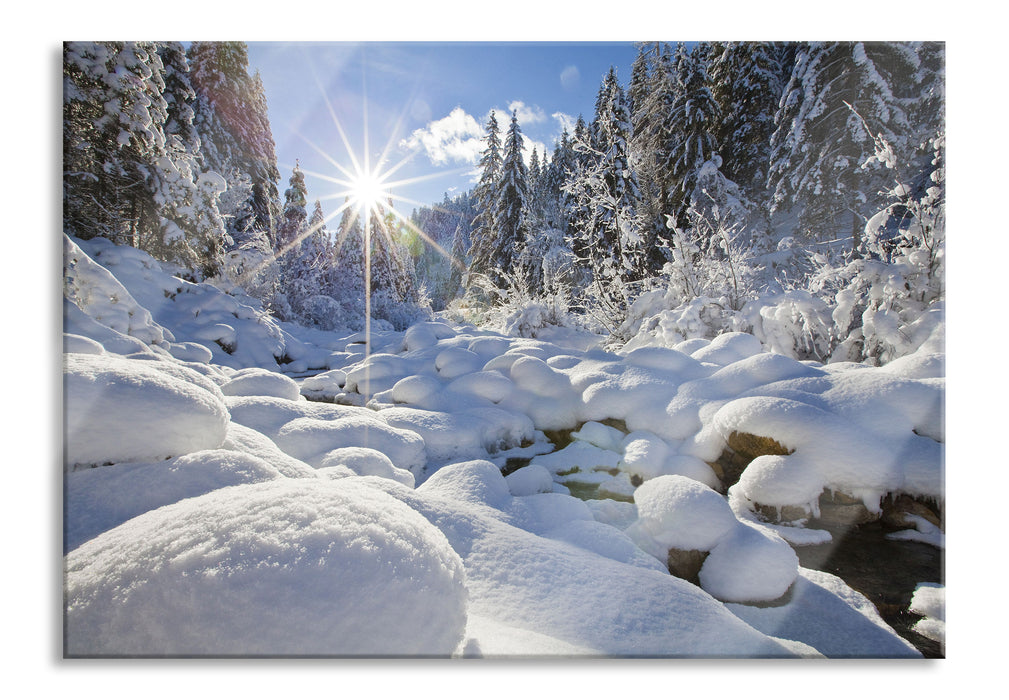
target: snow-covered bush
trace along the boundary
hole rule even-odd
[[[385,320],[396,330],[403,331],[415,323],[430,319],[432,314],[429,300],[424,298],[402,300],[393,292],[381,289],[372,293],[371,303],[373,319]]]
[[[520,275],[509,275],[499,270],[498,275],[507,283],[505,288],[497,286],[489,276],[473,274],[468,281],[470,286],[466,298],[450,307],[450,312],[459,315],[468,322],[478,322],[482,325],[510,336],[536,338],[544,330],[552,327],[569,328],[585,328],[585,319],[571,312],[567,289],[562,283],[551,286],[552,291],[530,288]]]
[[[759,339],[769,351],[804,360],[827,361],[836,344],[836,337],[831,306],[823,299],[805,290],[794,289],[769,297],[762,297],[746,304],[736,317],[737,326],[745,329]]]
[[[343,317],[343,308],[338,301],[329,296],[321,294],[314,294],[304,300],[302,307],[302,316],[308,325],[328,330],[333,330],[339,328],[350,328]]]

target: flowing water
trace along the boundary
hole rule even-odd
[[[820,545],[794,547],[803,567],[828,572],[841,578],[852,588],[866,596],[878,610],[882,618],[899,634],[914,645],[927,658],[945,658],[943,644],[917,634],[912,627],[921,617],[907,611],[917,583],[944,583],[944,550],[922,542],[890,539],[886,537],[888,531],[879,521],[848,529],[831,529],[833,541]]]

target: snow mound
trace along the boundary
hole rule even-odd
[[[450,655],[462,640],[466,623],[466,591],[463,564],[442,533],[418,513],[397,500],[348,478],[335,481],[280,480],[262,484],[230,487],[146,513],[72,551],[66,558],[66,649],[69,656],[120,655],[337,655]]]
[[[539,465],[531,464],[504,477],[510,492],[513,496],[525,496],[537,493],[550,493],[553,489],[553,481],[551,473],[545,468]]]
[[[840,377],[815,403],[771,396],[750,396],[727,402],[713,415],[712,426],[724,439],[737,432],[772,438],[793,453],[782,456],[759,456],[748,465],[734,489],[751,502],[775,507],[799,506],[818,516],[818,500],[823,490],[836,491],[861,499],[870,512],[879,513],[881,498],[889,492],[943,498],[942,444],[913,430],[915,424],[929,426],[928,406],[920,416],[911,415],[922,410],[918,401],[911,406],[899,405],[909,397],[920,397],[929,387],[909,385],[895,389],[878,375],[860,379],[866,373],[856,372]],[[858,405],[865,405],[865,411],[858,413]],[[871,387],[872,402],[866,396]]]
[[[665,573],[666,569],[663,564],[637,547],[631,538],[617,528],[595,520],[576,519],[566,522],[546,532],[545,537],[564,542],[615,561],[633,566]]]
[[[763,347],[761,343],[755,336],[746,333],[732,332],[720,334],[705,346],[691,353],[691,357],[700,362],[712,363],[725,366],[759,353],[763,352]]]
[[[300,390],[302,395],[309,399],[316,400],[330,400],[337,395],[341,394],[346,381],[346,372],[341,369],[333,369],[305,379],[301,382]]]
[[[88,255],[73,239],[63,235],[63,291],[65,301],[77,307],[87,318],[119,334],[137,339],[143,344],[162,343],[166,340],[164,329],[155,322],[149,310],[140,305],[118,278]],[[147,256],[131,247],[125,249],[139,256]],[[95,239],[102,242],[96,245],[112,245],[108,240]]]
[[[617,452],[622,451],[625,437],[623,432],[610,426],[593,421],[588,421],[582,425],[579,430],[571,433],[573,439],[587,442],[602,449]]]
[[[673,475],[665,475],[646,481],[635,492],[639,527],[656,541],[668,548],[691,550],[711,551],[728,533],[737,527],[738,521],[723,496],[711,489],[689,478]]]
[[[551,522],[554,504],[547,494],[512,498],[506,491],[503,478],[487,463],[482,466],[472,464],[444,467],[414,492],[386,480],[372,479],[371,484],[408,504],[442,529],[454,549],[463,556],[470,599],[468,614],[490,623],[468,633],[478,635],[465,641],[464,649],[499,649],[500,634],[535,633],[546,653],[574,653],[598,656],[792,656],[786,646],[758,632],[727,611],[726,607],[695,586],[660,571],[630,551],[617,531],[597,529],[590,519],[572,509],[563,522]],[[470,499],[454,497],[446,471],[458,468],[458,476],[487,488],[500,479],[493,502],[507,505],[504,510],[481,507]],[[512,507],[543,529],[541,536],[507,522]],[[632,557],[632,565],[606,556]],[[537,502],[536,506],[519,506],[518,502]],[[593,534],[608,533],[593,543]],[[431,488],[437,478],[439,489]]]
[[[248,368],[238,372],[227,382],[220,387],[222,393],[229,396],[271,396],[296,401],[301,397],[300,389],[297,383],[289,377],[276,372],[258,368]]]
[[[864,596],[849,587],[839,578],[831,574],[800,567],[790,598],[783,605],[758,607],[731,603],[725,604],[728,609],[755,628],[767,634],[808,644],[825,656],[841,658],[867,657],[884,658],[920,658],[921,654],[908,642],[899,636],[887,625],[871,602]]]
[[[168,362],[130,360],[110,355],[68,354],[65,358],[64,384],[65,402],[65,464],[67,468],[123,462],[151,462],[201,450],[220,447],[226,436],[229,414],[221,393],[212,382],[193,370]]]
[[[471,460],[442,467],[417,489],[418,492],[436,496],[464,503],[485,505],[497,509],[506,508],[510,503],[512,498],[507,484],[498,467],[486,460]]]
[[[310,465],[287,454],[280,450],[273,441],[258,431],[235,422],[231,422],[228,426],[227,436],[221,448],[247,454],[263,460],[271,465],[284,476],[292,478],[312,478],[316,476],[315,471]]]
[[[623,456],[619,464],[620,470],[630,475],[635,475],[645,480],[653,479],[661,475],[674,474],[689,477],[708,486],[715,487],[719,485],[719,480],[711,468],[702,460],[693,455],[677,453],[678,445],[673,445],[648,431],[638,430],[627,435],[624,441]]]
[[[233,422],[243,425],[265,435],[283,452],[312,466],[332,450],[345,447],[357,447],[374,449],[386,455],[395,466],[419,476],[427,461],[424,440],[414,432],[390,426],[375,412],[365,408],[318,403],[309,401],[293,402],[277,397],[228,397],[227,401]]]
[[[797,577],[799,560],[792,547],[780,537],[765,528],[740,520],[738,525],[711,550],[699,573],[699,581],[702,588],[720,600],[730,602],[766,601],[775,600],[784,595]]]
[[[90,338],[72,333],[63,333],[63,352],[68,354],[72,353],[85,354],[103,354],[105,351],[102,345],[96,341]]]
[[[429,460],[436,464],[468,459],[480,458],[531,442],[535,439],[535,430],[531,420],[523,414],[489,406],[471,408],[465,411],[441,411],[404,407],[395,407],[382,410],[377,413],[389,426],[413,432],[423,438]]]
[[[374,449],[358,447],[345,447],[332,450],[324,454],[316,463],[319,469],[341,465],[346,467],[356,474],[363,476],[376,476],[394,480],[411,488],[415,486],[415,477],[411,472],[396,467],[390,459],[383,453]]]
[[[297,418],[286,423],[277,431],[274,441],[285,452],[314,466],[328,453],[335,449],[345,447],[360,447],[374,449],[385,454],[396,466],[418,474],[425,464],[423,441],[414,433],[396,428],[370,416],[360,415],[334,420],[325,420],[307,417]]]
[[[739,520],[723,496],[693,479],[676,475],[665,475],[645,482],[634,493],[638,519],[626,532],[644,550],[664,562],[669,549],[708,552],[698,576],[701,587],[719,600],[735,602],[776,600],[785,594],[797,576],[798,559],[788,543],[769,529]]]
[[[151,510],[224,487],[247,483],[254,483],[281,478],[280,472],[269,463],[255,456],[222,449],[191,453],[174,459],[148,464],[117,464],[97,469],[87,469],[69,473],[65,481],[64,550],[69,551],[86,541],[132,518]]]
[[[98,237],[85,241],[64,237],[64,296],[66,304],[77,308],[82,314],[73,316],[86,326],[83,316],[92,322],[82,334],[103,344],[108,351],[126,354],[123,341],[107,331],[113,331],[188,361],[201,361],[209,350],[213,363],[231,367],[277,367],[278,358],[311,354],[313,349],[284,332],[254,298],[229,294],[209,283],[192,283],[171,274],[171,267],[138,250]]]
[[[478,397],[496,404],[504,400],[512,393],[514,386],[513,382],[498,371],[478,371],[458,377],[447,386],[447,391],[464,396]]]

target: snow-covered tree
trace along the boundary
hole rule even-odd
[[[392,212],[390,199],[388,212],[384,207],[377,206],[372,209],[366,232],[370,237],[370,267],[372,316],[389,321],[395,328],[402,330],[419,318],[421,314],[419,294],[413,261],[404,245],[402,227]]]
[[[324,281],[324,286],[328,294],[339,302],[343,311],[344,326],[357,330],[364,328],[365,311],[364,304],[365,299],[366,259],[363,227],[359,211],[348,206],[343,212],[336,234],[332,252],[333,262]]]
[[[278,255],[281,259],[297,257],[302,240],[307,230],[308,223],[307,200],[307,187],[300,166],[296,161],[289,182],[289,187],[285,191],[285,200],[279,223],[276,230],[276,246]]]
[[[189,267],[205,277],[215,277],[224,271],[224,253],[229,241],[224,220],[220,210],[220,198],[227,188],[226,180],[215,171],[201,172],[202,155],[201,140],[193,122],[194,116],[192,106],[195,96],[189,77],[189,68],[185,50],[178,41],[157,45],[164,69],[164,96],[167,106],[165,128],[167,157],[157,162],[162,187],[157,197],[161,203],[162,226],[168,257]]]
[[[671,148],[668,158],[674,183],[669,195],[670,213],[674,214],[681,225],[686,224],[685,215],[691,204],[691,196],[696,186],[698,174],[705,163],[711,160],[717,151],[716,131],[719,117],[719,110],[711,91],[711,84],[708,77],[705,56],[691,54],[681,43],[677,49],[675,60],[676,73],[679,87],[671,107],[671,117],[675,126],[667,141]]]
[[[721,158],[716,155],[697,171],[695,187],[689,198],[691,203],[686,215],[688,227],[675,232],[672,261],[667,269],[672,280],[681,279],[687,281],[683,290],[685,302],[695,297],[709,297],[727,309],[740,310],[744,301],[750,299],[758,280],[758,270],[751,261],[754,257],[754,242],[747,228],[752,207],[739,186],[720,172]]]
[[[147,42],[66,42],[63,48],[64,70],[63,132],[64,178],[64,229],[83,239],[99,236],[146,249],[161,244],[161,221],[154,195],[157,185],[151,166],[167,154],[164,127],[167,116],[161,60],[154,44]]]
[[[592,273],[592,293],[603,306],[605,315],[617,320],[626,308],[631,291],[627,285],[642,279],[646,272],[640,225],[636,212],[638,197],[637,183],[629,163],[628,145],[631,134],[630,115],[624,92],[617,79],[615,70],[611,68],[602,85],[597,100],[597,111],[588,135],[576,128],[574,148],[579,154],[576,171],[565,187],[574,199],[573,217],[574,239],[572,250]]]
[[[198,42],[190,44],[188,56],[191,69],[190,80],[196,93],[194,122],[202,140],[204,170],[213,170],[225,176],[229,188],[248,180],[248,199],[228,212],[229,232],[236,248],[260,235],[267,234],[271,246],[276,247],[276,227],[280,212],[279,187],[280,176],[275,153],[275,147],[267,113],[265,93],[259,75],[249,76],[247,45],[243,42]]]
[[[815,42],[798,48],[792,76],[781,98],[771,148],[769,182],[773,189],[773,209],[798,208],[801,231],[817,240],[852,237],[849,250],[859,255],[861,232],[869,215],[878,208],[877,194],[885,182],[884,170],[874,159],[873,135],[878,133],[902,151],[912,133],[901,92],[915,84],[919,61],[912,45],[894,42]]]
[[[473,218],[470,196],[466,192],[451,199],[447,192],[440,203],[414,211],[407,232],[411,241],[409,248],[414,261],[418,284],[426,289],[434,309],[441,310],[458,295],[462,276],[466,269],[469,244],[469,223]]]
[[[283,319],[290,320],[298,315],[301,302],[311,292],[306,288],[308,269],[304,267],[301,253],[302,241],[308,234],[307,191],[303,174],[296,163],[289,181],[289,186],[285,193],[285,203],[276,231],[274,248],[281,270],[280,293],[271,305],[274,312]]]
[[[461,221],[457,226],[453,235],[450,253],[450,271],[443,299],[445,304],[457,297],[461,290],[464,272],[466,268],[466,255],[469,247],[467,237],[464,232],[463,225]]]
[[[718,152],[722,159],[722,170],[726,177],[742,186],[751,197],[759,195],[762,200],[766,186],[770,141],[774,128],[774,118],[783,87],[780,46],[770,42],[729,42],[713,44],[710,69],[712,93],[719,107],[719,117],[716,131]]]
[[[289,268],[290,277],[287,286],[287,295],[296,317],[302,324],[330,329],[339,325],[339,303],[333,299],[327,286],[333,264],[333,250],[320,201],[316,200],[306,229],[297,250],[297,256]]]
[[[675,189],[674,170],[672,160],[679,123],[674,119],[673,106],[680,92],[671,48],[665,43],[653,43],[640,46],[629,93],[635,95],[631,101],[633,131],[630,146],[631,165],[637,178],[640,194],[638,212],[641,222],[643,245],[647,257],[646,266],[650,274],[657,274],[668,260],[664,252],[668,248],[669,231],[666,226],[666,215],[671,211],[670,196]]]
[[[494,208],[495,238],[491,251],[487,273],[500,287],[503,281],[497,271],[512,272],[517,251],[524,244],[528,231],[526,216],[529,208],[528,175],[522,152],[523,140],[516,113],[513,113],[506,137],[496,202]]]
[[[494,219],[502,161],[499,127],[493,110],[489,117],[485,137],[486,146],[481,156],[479,164],[481,175],[474,191],[474,198],[476,202],[476,215],[472,223],[471,246],[469,253],[470,261],[470,272],[478,274],[485,274],[490,270],[496,231]]]
[[[180,45],[145,42],[68,42],[64,47],[64,223],[67,231],[82,238],[100,236],[141,248],[161,260],[177,263],[201,278],[220,272],[225,234],[217,203],[224,186],[215,174],[199,174],[200,141],[193,128],[186,60]]]

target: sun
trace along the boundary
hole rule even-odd
[[[363,211],[374,211],[387,203],[392,196],[384,182],[384,178],[376,172],[363,171],[359,173],[351,180],[349,189],[351,201]]]

